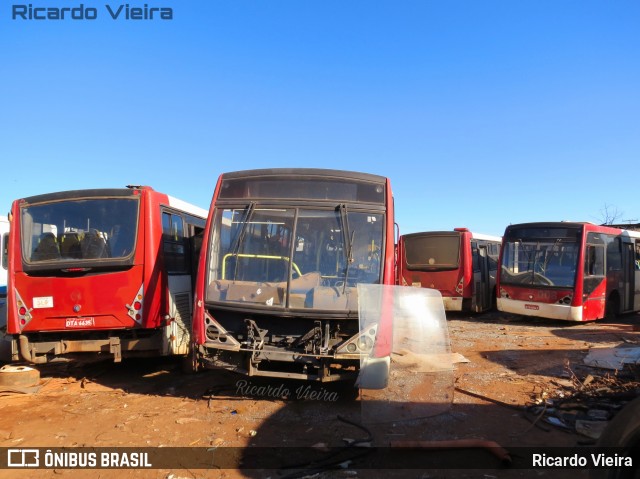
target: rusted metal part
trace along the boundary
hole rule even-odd
[[[40,372],[33,368],[21,365],[5,365],[0,368],[0,387],[18,388],[31,387],[37,386],[40,381]]]
[[[390,441],[390,447],[395,448],[408,448],[431,449],[439,450],[448,449],[483,449],[489,452],[499,459],[503,463],[507,464],[511,463],[511,456],[509,452],[495,441],[479,439],[460,439],[456,440],[450,440],[428,441],[420,440],[414,441],[410,440],[394,441]]]
[[[466,395],[492,403],[498,405],[512,409],[515,409],[519,411],[523,411],[523,407],[511,404],[495,399],[470,391],[464,389],[459,387],[455,387],[454,390],[462,393]]]
[[[114,358],[114,362],[120,362],[123,352],[159,351],[161,344],[157,337],[126,339],[115,337],[100,339],[68,340],[64,340],[41,342],[30,342],[26,335],[20,335],[18,339],[20,355],[25,361],[36,364],[44,364],[50,361],[47,355],[59,356],[76,353],[95,352],[100,352],[112,354]]]

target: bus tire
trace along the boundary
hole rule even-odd
[[[33,387],[39,384],[40,380],[40,375],[39,371],[27,366],[6,365],[0,368],[0,387],[15,388]]]
[[[196,347],[192,346],[189,353],[185,356],[181,358],[181,369],[184,374],[195,374],[201,370],[200,364],[196,350]]]
[[[601,448],[605,451],[609,448],[616,448],[614,451],[620,455],[632,457],[635,465],[640,459],[640,411],[640,397],[628,403],[623,409],[619,411],[606,427],[597,442],[596,447]],[[636,468],[622,467],[612,467],[607,469],[601,468],[595,468],[590,470],[589,479],[620,479],[635,478],[638,471]]]

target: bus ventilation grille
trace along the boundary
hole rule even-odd
[[[186,326],[190,326],[190,317],[191,319],[190,307],[191,301],[189,293],[180,293],[175,296],[176,317],[175,319]]]

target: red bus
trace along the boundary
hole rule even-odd
[[[438,289],[442,295],[445,311],[483,312],[495,306],[496,291],[495,287],[501,238],[497,236],[485,235],[472,232],[465,228],[456,228],[452,231],[435,231],[407,234],[400,237],[398,249],[398,285]]]
[[[193,332],[194,367],[221,368],[252,376],[268,376],[327,381],[354,378],[363,352],[371,351],[372,338],[359,331],[357,285],[361,283],[393,285],[395,276],[393,202],[389,179],[377,175],[335,170],[294,168],[250,170],[226,173],[220,176],[216,186],[207,223],[196,283]],[[379,325],[379,334],[391,325]]]
[[[554,319],[576,321],[589,321],[640,310],[640,233],[606,226],[600,226],[589,223],[565,222],[513,224],[507,227],[504,236],[499,268],[497,305],[499,310],[523,315]]]
[[[189,353],[192,295],[194,276],[207,211],[144,186],[131,186],[121,189],[102,189],[65,191],[14,200],[11,211],[7,306],[7,333],[12,339],[12,359],[42,364],[55,359],[95,359],[106,355],[119,362],[123,356],[144,355],[185,355]]]

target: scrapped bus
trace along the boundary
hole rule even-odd
[[[545,318],[575,321],[589,321],[640,310],[640,232],[631,231],[588,223],[566,222],[546,222],[509,225],[504,234],[499,269],[497,306],[500,311]]]
[[[2,252],[2,256],[0,272],[0,301],[3,302],[6,300],[7,283],[8,254],[8,248],[7,250],[9,231],[9,222],[7,216],[0,216],[0,249]]]
[[[225,368],[246,375],[283,377],[324,381],[355,378],[361,354],[371,350],[376,331],[359,332],[357,284],[380,284],[393,285],[395,276],[393,202],[389,179],[375,175],[344,171],[302,168],[298,169],[267,169],[232,172],[221,175],[216,185],[206,229],[195,294],[193,340],[193,367]],[[380,325],[378,332],[391,326]]]
[[[6,302],[7,280],[8,256],[8,250],[9,222],[7,216],[0,216],[0,251],[2,251],[2,255],[0,271],[0,341],[2,341],[6,324]]]
[[[12,204],[9,258],[7,333],[12,339],[12,358],[42,364],[55,359],[94,359],[107,356],[119,362],[123,356],[146,355],[187,355],[189,351],[193,284],[207,211],[144,186],[130,186],[122,189],[97,189],[57,192],[15,200]]]
[[[497,266],[501,242],[501,237],[474,233],[465,228],[456,228],[452,231],[433,231],[408,234],[401,236],[398,243],[398,285],[438,289],[443,297],[445,311],[483,312],[495,307]]]

